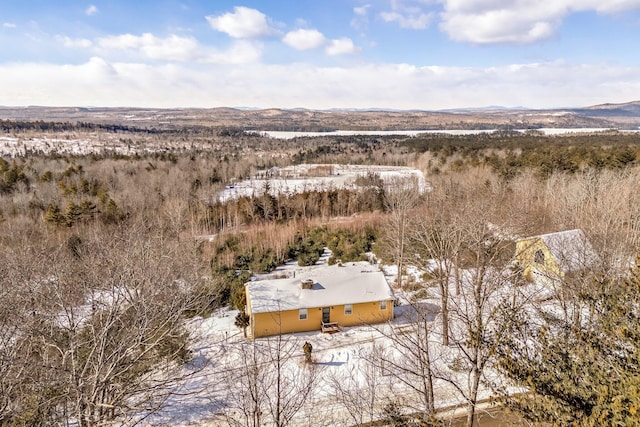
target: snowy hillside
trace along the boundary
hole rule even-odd
[[[225,190],[218,195],[218,200],[222,202],[242,197],[258,197],[267,191],[274,196],[281,194],[289,195],[301,193],[308,191],[325,191],[333,189],[355,189],[359,187],[358,179],[374,175],[380,178],[384,184],[389,185],[397,180],[414,180],[420,192],[430,191],[430,187],[421,171],[413,168],[397,166],[365,165],[351,165],[331,164],[327,165],[315,164],[301,164],[280,168],[274,168],[256,175],[251,179],[227,186]]]

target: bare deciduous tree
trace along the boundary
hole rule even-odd
[[[278,335],[273,337],[243,343],[237,356],[240,362],[239,368],[228,373],[226,379],[229,389],[229,397],[224,419],[232,425],[256,427],[269,424],[281,427],[292,425],[294,419],[311,396],[317,381],[317,368],[312,364],[303,363],[301,351],[301,343],[293,337]]]
[[[486,199],[481,201],[475,201],[464,210],[465,217],[457,216],[458,225],[464,244],[461,249],[461,273],[455,277],[460,293],[450,299],[453,322],[456,326],[451,332],[451,341],[458,350],[461,363],[460,369],[467,375],[466,385],[457,380],[450,381],[460,392],[467,402],[467,426],[471,427],[475,424],[476,407],[480,385],[486,370],[494,358],[494,343],[501,340],[501,335],[505,333],[504,325],[497,321],[499,308],[502,301],[511,295],[510,287],[514,281],[515,275],[508,264],[514,252],[513,243],[497,235],[496,228],[491,222],[491,207],[495,200],[487,194]]]
[[[18,386],[19,395],[14,395],[25,424],[48,425],[59,422],[72,422],[84,427],[99,425],[115,419],[122,423],[133,424],[157,410],[164,400],[174,392],[173,386],[186,376],[183,365],[190,357],[188,335],[183,326],[185,317],[194,303],[191,290],[198,278],[198,271],[188,250],[177,241],[163,242],[161,234],[151,237],[145,227],[133,228],[111,234],[112,240],[102,240],[100,235],[87,234],[86,241],[75,240],[71,249],[64,240],[59,246],[39,248],[35,242],[20,261],[13,260],[16,267],[24,266],[25,273],[13,276],[19,286],[11,283],[19,301],[13,313],[19,321],[17,333],[13,339],[21,357],[14,359],[10,376]]]
[[[438,207],[428,208],[423,211],[424,221],[416,222],[411,232],[411,251],[416,255],[413,261],[416,265],[437,283],[440,296],[441,320],[441,329],[442,345],[449,345],[449,298],[451,280],[455,272],[455,277],[460,276],[457,262],[461,243],[460,232],[448,218],[438,213],[442,207]],[[460,288],[456,287],[457,294]]]
[[[381,373],[388,376],[403,386],[405,399],[400,402],[393,396],[386,396],[385,402],[389,405],[396,406],[400,405],[408,408],[411,412],[420,414],[421,419],[426,423],[432,422],[435,411],[434,386],[434,354],[431,329],[434,318],[433,308],[426,304],[419,303],[405,306],[405,316],[408,320],[407,324],[389,330],[385,328],[378,329],[382,334],[393,342],[393,347],[386,349],[376,346],[366,361],[372,365]]]
[[[411,221],[413,217],[410,212],[419,204],[422,188],[414,177],[390,180],[384,186],[384,195],[385,207],[389,212],[389,216],[385,228],[385,232],[382,238],[382,248],[383,252],[388,252],[388,258],[395,262],[398,272],[396,284],[397,288],[402,288],[402,276],[404,269],[406,252],[409,241],[409,235],[411,227]]]
[[[384,404],[390,397],[391,384],[389,382],[390,376],[385,376],[380,368],[382,361],[378,358],[379,350],[365,350],[361,349],[358,364],[348,368],[346,373],[342,371],[333,373],[326,379],[332,390],[333,397],[347,413],[354,425],[362,425],[382,418],[384,411]]]

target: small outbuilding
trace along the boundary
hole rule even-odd
[[[515,258],[516,262],[523,270],[524,277],[533,281],[538,276],[555,279],[564,279],[567,274],[574,274],[596,266],[600,258],[583,232],[579,229],[569,230],[529,237],[517,240]]]
[[[342,265],[316,266],[302,272],[297,272],[297,277],[252,281],[245,284],[247,304],[246,311],[250,319],[250,334],[252,338],[289,333],[311,331],[336,332],[342,327],[385,322],[393,319],[393,297],[389,286],[382,272],[367,262],[359,262]]]

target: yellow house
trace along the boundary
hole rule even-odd
[[[584,234],[580,229],[570,230],[540,235],[517,240],[515,258],[517,263],[523,270],[524,277],[530,280],[541,278],[563,280],[568,273],[575,273],[595,266],[599,258],[597,254]]]
[[[337,265],[312,267],[292,278],[253,281],[245,284],[247,304],[246,311],[250,319],[249,329],[251,337],[255,338],[286,333],[312,331],[335,332],[342,326],[351,326],[384,322],[393,319],[393,298],[390,289],[382,272],[376,270],[365,261],[342,266]]]

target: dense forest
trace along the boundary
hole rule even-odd
[[[595,314],[587,321],[565,318],[565,335],[542,339],[559,325],[550,319],[538,335],[539,354],[551,356],[540,361],[517,341],[491,342],[494,338],[512,336],[525,327],[525,314],[501,305],[501,328],[492,330],[483,322],[458,344],[470,358],[470,375],[480,383],[485,366],[491,365],[518,384],[531,387],[533,401],[505,395],[507,405],[533,421],[564,425],[638,424],[637,361],[639,344],[637,334],[637,272],[627,274],[640,247],[640,165],[640,135],[616,133],[552,136],[503,132],[466,136],[447,135],[318,137],[276,140],[228,128],[140,129],[117,125],[0,121],[0,128],[11,137],[96,137],[110,133],[127,145],[155,144],[163,150],[126,155],[106,152],[83,155],[39,155],[0,158],[0,305],[0,426],[77,424],[83,427],[101,425],[111,420],[133,424],[141,414],[153,412],[184,376],[181,366],[190,360],[191,349],[184,319],[209,315],[221,306],[244,307],[243,284],[252,272],[268,272],[289,259],[304,265],[313,264],[326,246],[334,253],[330,262],[360,260],[370,251],[402,272],[407,263],[430,259],[454,260],[461,268],[508,269],[515,238],[566,229],[582,228],[601,256],[601,265],[585,278],[571,301]],[[422,195],[395,192],[383,186],[239,198],[223,202],[216,196],[227,186],[273,167],[301,163],[340,163],[414,166],[424,172],[433,190]],[[572,380],[569,373],[585,367],[594,379],[592,392]],[[567,371],[555,378],[548,367],[561,363]],[[424,279],[436,285],[442,272],[436,271]],[[466,400],[475,406],[477,395],[470,394]]]

